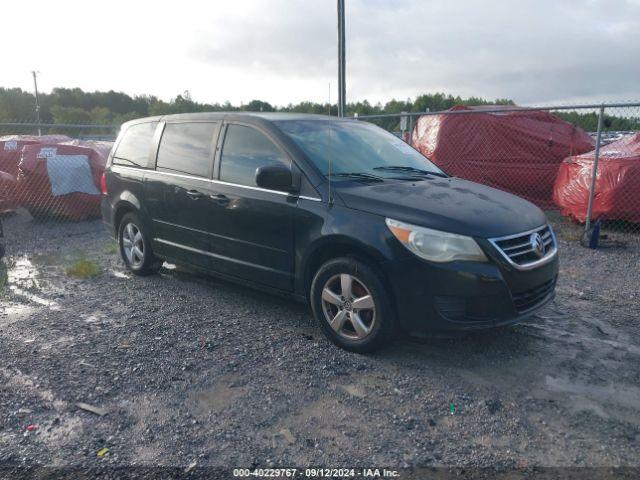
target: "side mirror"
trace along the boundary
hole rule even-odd
[[[291,168],[281,164],[273,164],[256,168],[255,178],[256,186],[267,189],[287,192],[291,192],[295,190],[293,183],[293,177]]]

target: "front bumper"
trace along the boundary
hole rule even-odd
[[[461,330],[475,330],[517,323],[531,317],[554,298],[558,271],[558,256],[556,255],[551,261],[533,270],[523,271],[516,270],[493,259],[486,263],[468,262],[455,262],[444,264],[427,263],[416,258],[410,258],[388,264],[388,273],[396,302],[396,309],[401,327],[409,333],[416,334]]]

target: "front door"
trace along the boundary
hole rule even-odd
[[[228,124],[226,129],[217,176],[212,185],[215,192],[213,193],[209,229],[211,233],[211,251],[214,270],[284,290],[293,290],[294,256],[294,236],[293,221],[297,203],[297,196],[282,192],[259,188],[255,183],[255,172],[258,167],[278,163],[291,165],[291,161],[266,133],[248,125]]]

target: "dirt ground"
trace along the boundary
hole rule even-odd
[[[20,214],[4,220],[8,256],[4,261],[6,274],[0,300],[0,466],[36,465],[93,467],[146,465],[252,467],[285,466],[384,466],[396,468],[443,466],[521,468],[536,466],[640,466],[640,250],[636,247],[586,250],[560,231],[561,273],[556,300],[529,323],[454,339],[399,340],[389,349],[367,356],[346,353],[325,340],[306,306],[165,265],[160,275],[140,279],[127,273],[100,221],[62,224],[38,222]],[[79,401],[104,410],[101,415],[78,408]]]

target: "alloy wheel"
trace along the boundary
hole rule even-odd
[[[332,277],[327,281],[322,291],[322,306],[325,317],[331,328],[339,335],[349,340],[361,340],[368,336],[372,331],[376,321],[376,310],[373,298],[369,290],[362,281],[352,275],[343,273]]]
[[[129,223],[125,225],[122,234],[122,246],[126,257],[129,263],[134,267],[139,267],[144,261],[145,248],[143,236],[139,228],[133,223]]]

